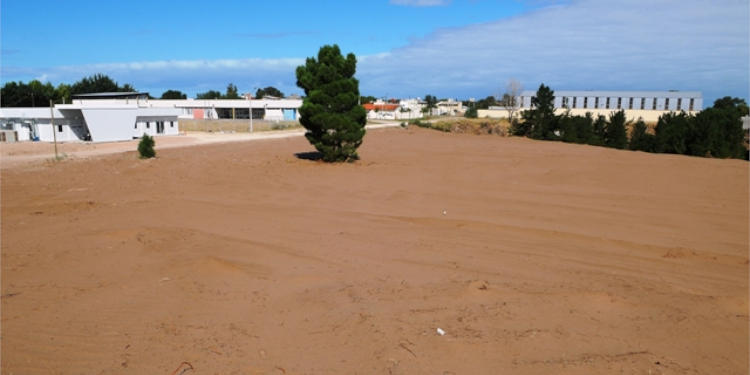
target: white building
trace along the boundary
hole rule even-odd
[[[298,110],[302,103],[302,99],[221,100],[198,100],[194,99],[174,100],[147,99],[147,93],[98,93],[74,96],[71,104],[56,104],[51,114],[49,108],[0,108],[0,129],[15,132],[14,137],[9,137],[20,141],[29,140],[53,141],[55,135],[58,141],[84,141],[103,142],[129,140],[147,134],[153,136],[179,134],[178,118],[209,119],[231,118],[238,119],[249,119],[250,107],[254,119],[274,121],[294,121],[298,119]],[[54,130],[51,119],[54,115]]]
[[[130,104],[112,103],[108,100],[102,100],[97,103],[79,104],[57,104],[51,112],[49,108],[0,108],[0,125],[4,129],[16,131],[18,141],[31,140],[50,141],[90,141],[97,142],[120,141],[141,137],[144,133],[151,135],[178,135],[177,110],[164,108],[143,108],[134,103]]]
[[[457,116],[463,113],[463,102],[452,99],[446,99],[448,100],[438,102],[436,112],[437,110],[437,115]]]
[[[554,91],[554,105],[556,114],[561,114],[567,111],[572,115],[584,115],[589,112],[595,117],[601,115],[607,116],[615,111],[624,110],[628,120],[642,119],[648,122],[656,122],[661,115],[673,111],[678,112],[683,111],[690,114],[694,114],[702,110],[703,101],[701,92],[687,91]],[[478,110],[478,117],[487,117],[508,118],[508,112],[504,109],[499,107],[494,107],[487,110]],[[536,96],[536,91],[523,91],[519,97],[520,108],[517,113],[532,108],[531,99]]]

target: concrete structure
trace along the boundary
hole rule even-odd
[[[381,100],[377,100],[373,103],[362,104],[367,112],[367,119],[388,120],[407,120],[420,118],[423,116],[422,111],[423,106],[418,99],[404,99],[406,100],[401,100],[396,103],[392,100],[387,103]]]
[[[15,131],[19,141],[28,140],[37,140],[51,142],[56,138],[60,142],[73,141],[87,141],[100,142],[129,140],[140,137],[145,133],[151,135],[175,135],[179,133],[177,119],[178,111],[174,109],[140,107],[136,103],[126,104],[118,103],[107,100],[102,100],[95,103],[54,105],[54,123],[51,117],[50,108],[0,108],[0,128]]]
[[[442,115],[455,116],[460,115],[464,112],[463,109],[463,102],[452,99],[446,99],[448,100],[438,102],[436,112],[437,115]]]
[[[602,115],[607,116],[614,111],[624,110],[628,120],[642,119],[648,122],[656,122],[663,113],[683,111],[690,114],[695,114],[703,109],[703,101],[701,93],[692,91],[685,92],[681,91],[555,91],[554,107],[557,115],[569,110],[571,115],[583,115],[590,113],[595,116]],[[500,107],[494,107],[487,110],[478,110],[478,117],[487,117],[508,118],[508,112]],[[532,108],[531,99],[536,95],[536,91],[523,91],[519,98],[521,105],[518,113]]]

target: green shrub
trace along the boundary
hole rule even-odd
[[[144,159],[151,158],[155,157],[156,154],[154,149],[155,143],[154,138],[144,133],[142,138],[138,145],[138,151],[140,155],[140,158]]]
[[[647,132],[647,126],[642,120],[638,120],[633,126],[629,143],[629,149],[632,150],[650,152],[655,152],[655,136]]]

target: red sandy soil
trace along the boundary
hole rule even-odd
[[[297,158],[293,154],[313,150],[303,137],[166,149],[154,160],[138,160],[134,152],[3,169],[2,173],[2,374],[172,374],[184,360],[193,366],[186,374],[743,374],[748,372],[748,162],[650,154],[516,138],[451,134],[422,129],[369,131],[357,163],[332,165]]]

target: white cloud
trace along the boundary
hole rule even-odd
[[[628,90],[702,90],[707,103],[719,96],[729,95],[748,98],[748,4],[746,0],[720,0],[707,5],[703,0],[628,0],[618,1],[596,0],[577,0],[565,5],[555,5],[516,17],[458,28],[438,30],[424,38],[414,40],[406,46],[379,54],[359,57],[358,74],[361,93],[379,96],[423,96],[427,93],[443,97],[479,97],[499,94],[509,78],[517,78],[528,89],[535,89],[542,82],[557,90],[571,89]],[[242,92],[272,85],[286,93],[301,92],[296,86],[295,67],[304,63],[304,57],[281,59],[172,60],[54,67],[46,69],[2,66],[2,76],[7,79],[26,79],[43,76],[55,83],[76,81],[84,76],[100,72],[110,75],[121,83],[132,83],[136,88],[158,94],[163,90],[173,88],[192,93],[213,89],[223,90],[229,82],[235,83]]]
[[[557,5],[512,18],[459,28],[441,30],[381,57],[364,60],[359,68],[363,91],[403,95],[474,96],[498,94],[509,78],[517,78],[529,89],[535,89],[542,81],[556,89],[593,89],[700,90],[709,98],[721,95],[748,96],[748,4],[746,0],[726,0],[707,3],[701,0],[632,0],[622,1],[578,0],[566,5]]]
[[[390,4],[394,5],[405,6],[423,7],[442,6],[449,4],[452,1],[448,0],[390,0]]]

